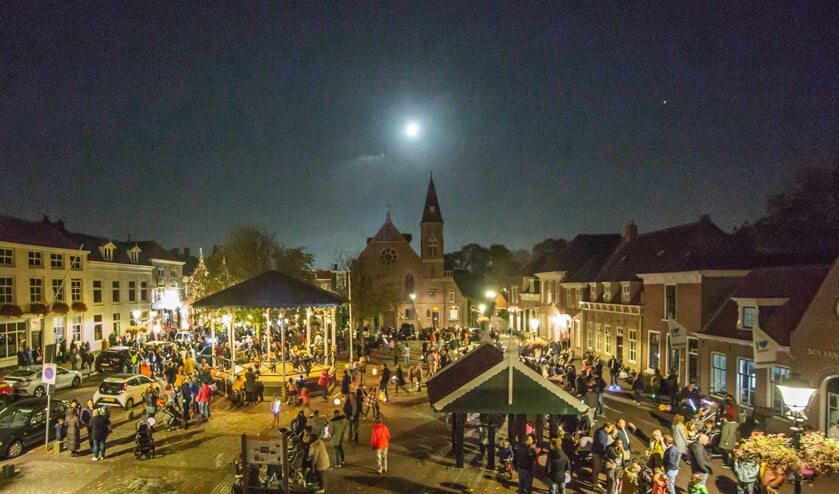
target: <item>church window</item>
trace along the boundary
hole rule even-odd
[[[428,257],[435,258],[433,257],[438,257],[439,244],[435,236],[431,236],[428,241],[427,246],[428,253]]]
[[[406,275],[404,285],[405,292],[409,294],[414,293],[414,280],[413,276],[410,273]]]
[[[396,262],[398,256],[396,252],[393,248],[386,248],[381,251],[380,256],[380,260],[386,265],[390,265]]]

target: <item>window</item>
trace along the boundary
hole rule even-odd
[[[144,281],[143,280],[140,284],[140,301],[143,302],[148,302],[148,283]]]
[[[629,303],[631,300],[631,288],[629,284],[622,284],[621,289],[621,299],[623,303]]]
[[[54,279],[51,281],[52,285],[52,296],[54,301],[64,301],[64,293],[63,280],[59,279]]]
[[[778,414],[784,415],[787,411],[781,392],[778,390],[777,385],[783,385],[790,377],[790,369],[785,367],[775,366],[772,368],[771,381],[771,386],[770,393],[772,397],[772,401],[773,411]]]
[[[25,342],[26,334],[26,322],[15,322],[11,323],[0,323],[0,358],[5,357],[11,357],[15,356],[21,343]]]
[[[754,328],[757,321],[757,308],[752,306],[748,307],[742,307],[741,316],[741,328],[744,329],[750,330]]]
[[[31,278],[29,283],[30,285],[30,303],[39,303],[43,302],[43,279],[39,278]]]
[[[92,290],[93,299],[93,303],[98,304],[103,303],[102,292],[102,280],[93,280],[92,285],[93,289]]]
[[[0,303],[13,303],[13,278],[9,277],[0,277]]]
[[[136,302],[136,282],[134,281],[129,281],[128,284],[128,301],[131,302]]]
[[[597,301],[597,286],[596,284],[592,284],[589,288],[589,301],[593,301],[591,302]]]
[[[72,255],[69,257],[70,261],[70,268],[73,270],[81,270],[82,266],[81,257]]]
[[[113,333],[118,336],[120,335],[121,324],[120,319],[120,313],[114,313],[113,316]]]
[[[43,267],[43,253],[38,251],[29,251],[28,255],[29,263],[29,267],[33,268],[38,267]]]
[[[670,319],[676,319],[676,285],[665,285],[665,301],[664,314],[665,318]]]
[[[725,354],[717,353],[712,353],[711,358],[711,385],[710,390],[711,394],[724,396],[723,395],[727,394],[726,374],[727,376],[727,357]]]
[[[438,257],[439,248],[439,244],[435,236],[430,236],[428,242],[427,246],[428,250],[427,254],[429,258],[433,258]]]
[[[414,319],[413,312],[411,308],[407,308],[405,309],[404,318],[408,320],[412,320]]]
[[[177,278],[177,272],[176,268],[171,268],[170,271],[170,277],[173,278]]]
[[[121,298],[120,289],[120,282],[118,281],[112,281],[112,299],[113,303],[119,303]]]
[[[93,316],[94,324],[94,340],[102,340],[102,322],[103,318],[101,314],[97,314]]]
[[[593,341],[594,337],[593,332],[593,325],[590,321],[586,323],[586,348],[590,350],[593,348]]]
[[[449,309],[449,321],[458,321],[459,319],[459,310],[458,306],[450,306]]]
[[[102,248],[103,254],[103,259],[107,261],[111,261],[113,260],[114,248],[109,244]]]
[[[131,263],[136,264],[139,262],[139,255],[141,251],[140,250],[136,245],[135,247],[128,251],[129,259]]]
[[[413,275],[409,273],[405,276],[404,287],[405,293],[411,294],[414,293],[414,280]]]
[[[9,266],[13,265],[13,250],[9,248],[0,248],[0,265],[4,265]]]
[[[612,298],[612,295],[611,284],[607,283],[603,283],[603,301],[606,302],[611,302]]]
[[[157,273],[158,277],[162,277],[165,275],[165,271],[163,266],[157,266]]]
[[[631,362],[637,362],[638,358],[637,349],[638,344],[637,339],[638,334],[636,329],[628,329],[628,360]]]
[[[743,359],[738,359],[737,390],[738,403],[747,406],[754,406],[754,397],[756,384],[756,380],[754,364],[753,360]]]
[[[59,316],[53,317],[53,321],[52,323],[54,339],[55,343],[58,344],[65,339],[65,316]]]
[[[595,351],[600,352],[602,351],[602,343],[603,337],[601,324],[597,323],[595,331]]]
[[[567,308],[574,308],[575,306],[574,294],[574,290],[568,287],[565,291],[565,303]]]
[[[648,341],[648,367],[653,369],[660,368],[660,333],[656,332],[650,331]]]
[[[82,301],[82,279],[71,279],[71,302],[78,302]]]
[[[81,341],[82,320],[82,316],[73,316],[72,320],[71,329],[71,337],[72,341]]]
[[[613,354],[612,343],[612,331],[610,326],[606,324],[604,331],[605,335],[604,348],[605,353],[609,354]]]
[[[454,289],[449,289],[448,294],[448,302],[450,303],[454,303],[455,301],[455,293]]]
[[[50,265],[52,269],[63,269],[64,265],[64,255],[60,253],[50,253]]]

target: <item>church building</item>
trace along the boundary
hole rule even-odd
[[[398,328],[404,323],[412,324],[417,331],[421,328],[441,328],[463,326],[468,319],[467,301],[456,284],[452,272],[444,269],[444,224],[432,176],[429,183],[421,224],[420,253],[411,246],[412,234],[402,234],[393,223],[388,212],[384,223],[375,235],[367,240],[367,245],[352,265],[352,288],[353,312],[356,326],[365,325],[371,329],[384,326]]]

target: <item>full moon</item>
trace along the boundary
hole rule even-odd
[[[414,122],[409,122],[406,126],[404,131],[406,136],[413,138],[417,137],[420,131],[419,123]]]

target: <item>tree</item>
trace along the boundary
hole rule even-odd
[[[301,248],[286,248],[277,241],[276,234],[271,234],[257,227],[251,226],[245,226],[232,231],[226,242],[217,248],[214,254],[221,257],[221,265],[225,264],[234,284],[271,270],[277,270],[295,278],[306,281],[312,281],[312,266],[314,259],[312,255],[304,252]]]
[[[788,190],[769,196],[766,205],[766,215],[752,225],[746,224],[738,230],[739,234],[750,236],[759,251],[789,252],[818,255],[828,258],[835,256],[839,237],[839,159],[831,167],[808,165],[799,166],[794,172],[792,181]]]
[[[551,255],[556,254],[566,247],[567,243],[566,239],[546,239],[532,247],[532,254],[535,259],[544,255]]]
[[[396,282],[376,278],[366,266],[362,258],[358,258],[352,264],[351,272],[352,282],[352,296],[353,316],[355,320],[373,319],[382,314],[398,310],[401,293],[400,287]]]

